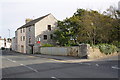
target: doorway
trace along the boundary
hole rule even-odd
[[[24,47],[25,46],[21,45],[21,52],[24,53]]]

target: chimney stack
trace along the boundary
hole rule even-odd
[[[27,23],[33,20],[34,19],[26,18],[25,22]]]

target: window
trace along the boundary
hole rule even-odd
[[[29,36],[29,43],[31,43],[31,38]]]
[[[39,36],[38,41],[41,41],[41,38]]]
[[[21,37],[21,42],[22,40],[22,35]]]
[[[23,32],[25,32],[25,29],[23,27]]]
[[[48,30],[52,31],[51,30],[51,25],[48,25]]]
[[[21,32],[22,34],[22,30],[21,28]]]
[[[53,34],[50,34],[50,39],[53,39]]]
[[[29,26],[29,31],[31,31],[31,28]]]
[[[23,41],[25,41],[25,36],[23,36]]]
[[[44,35],[44,40],[47,40],[47,35]]]

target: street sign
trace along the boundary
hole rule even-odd
[[[37,41],[38,44],[40,44],[40,41]]]

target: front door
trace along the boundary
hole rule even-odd
[[[21,52],[24,53],[24,47],[25,46],[21,45]]]

